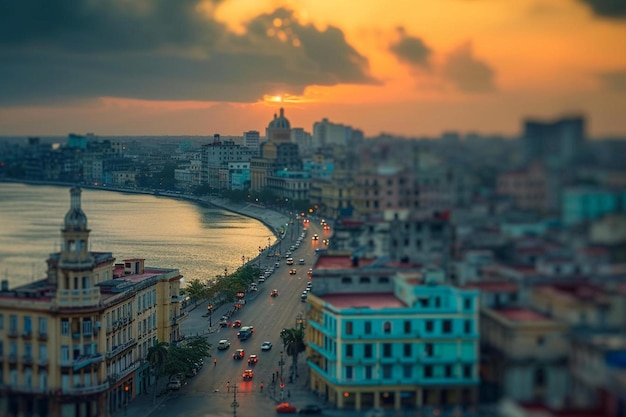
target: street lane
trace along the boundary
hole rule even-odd
[[[300,233],[287,233],[280,246],[283,252],[280,259],[262,257],[263,268],[279,261],[281,266],[263,283],[259,284],[259,291],[230,320],[242,320],[242,326],[254,326],[255,332],[248,340],[241,341],[237,339],[238,328],[220,328],[217,332],[207,335],[207,339],[212,346],[212,357],[205,360],[205,365],[195,377],[188,378],[180,391],[173,393],[151,416],[168,417],[233,416],[234,388],[236,384],[237,417],[246,417],[274,415],[276,402],[281,398],[278,383],[272,388],[272,377],[277,371],[280,377],[280,353],[283,347],[279,332],[284,328],[293,328],[297,326],[296,318],[298,314],[305,315],[307,305],[299,299],[308,282],[307,270],[312,267],[316,258],[315,248],[324,246],[321,239],[327,238],[319,223],[311,219],[307,235],[303,238],[299,248],[293,251],[294,265],[286,266],[284,253],[296,240]],[[282,398],[287,401],[290,387],[289,378],[292,359],[283,354],[284,363],[282,369],[285,385]],[[230,349],[219,351],[216,347],[220,339],[228,339],[231,343]],[[238,347],[245,349],[245,359],[235,361],[232,355]],[[251,381],[243,381],[242,374],[245,369],[253,369],[255,375]],[[247,359],[250,354],[257,354],[259,358],[257,365],[248,366]],[[261,344],[265,341],[271,341],[274,347],[269,351],[261,351]],[[278,297],[270,297],[271,289],[278,289]],[[297,274],[289,275],[289,268],[297,268]],[[317,242],[310,239],[316,233],[321,237]],[[300,355],[298,363],[302,364],[305,360],[304,355]],[[305,259],[305,265],[297,265],[300,258]],[[308,375],[299,375],[300,382]],[[259,388],[262,381],[264,385],[263,393]],[[213,366],[213,358],[217,358],[217,365]],[[304,228],[300,225],[299,232]]]

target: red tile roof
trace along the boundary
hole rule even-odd
[[[475,288],[483,292],[513,292],[513,293],[518,291],[518,285],[514,283],[510,282],[500,281],[481,281],[477,282],[472,282],[465,285],[465,288],[471,289]]]
[[[529,309],[519,308],[510,308],[508,309],[500,309],[494,310],[496,313],[501,315],[509,320],[514,321],[540,321],[549,320],[547,317],[535,311]]]

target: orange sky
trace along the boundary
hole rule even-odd
[[[626,135],[626,54],[622,51],[626,40],[626,6],[591,9],[591,0],[385,0],[331,0],[242,0],[204,1],[186,0],[180,3],[194,3],[195,20],[200,18],[220,29],[201,37],[165,27],[158,35],[165,40],[155,46],[154,34],[145,34],[146,42],[133,45],[134,58],[148,50],[150,60],[175,54],[194,63],[214,60],[209,72],[221,74],[203,84],[201,71],[193,72],[185,66],[162,61],[174,70],[153,76],[155,82],[137,87],[132,80],[148,79],[149,68],[140,64],[126,75],[120,67],[91,65],[80,82],[60,81],[71,86],[72,94],[63,94],[63,88],[48,88],[54,78],[31,76],[43,84],[41,96],[23,91],[35,81],[24,82],[24,88],[10,86],[9,93],[0,104],[0,135],[49,135],[90,132],[98,134],[240,135],[244,130],[263,130],[279,106],[284,106],[292,125],[311,131],[312,123],[325,117],[334,122],[352,125],[371,136],[384,132],[408,136],[435,135],[448,131],[518,134],[523,117],[551,118],[573,113],[587,114],[590,136]],[[78,41],[80,34],[72,33],[67,44],[57,44],[59,56],[86,54]],[[14,45],[0,44],[0,58],[13,56],[17,44],[21,49],[27,43],[22,39]],[[112,42],[103,46],[101,57],[126,56]],[[45,43],[33,34],[25,34],[31,54],[34,45]],[[98,35],[86,34],[84,38],[100,46]],[[137,20],[152,12],[135,8]],[[179,88],[176,83],[186,79],[195,83]],[[226,53],[229,64],[215,67],[215,62],[222,62]],[[101,49],[91,48],[89,58],[93,58]],[[265,62],[265,58],[281,61],[281,65]],[[108,18],[121,16],[116,8]],[[138,3],[149,9],[150,0]],[[166,36],[177,36],[175,42]]]

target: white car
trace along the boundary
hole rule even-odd
[[[230,343],[227,339],[223,339],[219,341],[218,346],[218,350],[225,350],[229,348],[230,347]]]
[[[266,341],[262,343],[261,348],[262,351],[266,351],[271,350],[272,347],[272,343],[268,341]]]

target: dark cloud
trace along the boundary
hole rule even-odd
[[[394,53],[399,60],[412,66],[425,68],[429,67],[429,61],[432,51],[420,38],[407,35],[403,28],[398,28],[399,37],[398,41],[390,45],[390,51]]]
[[[196,12],[199,0],[94,1],[90,0],[22,0],[0,2],[0,105],[22,105],[104,96],[162,100],[252,101],[279,88],[283,93],[300,94],[308,84],[333,85],[339,83],[376,83],[368,72],[368,61],[346,42],[342,32],[333,26],[321,31],[313,26],[300,24],[289,9],[278,9],[274,13],[259,16],[248,23],[246,33],[239,35],[230,32],[219,22]],[[276,18],[283,22],[279,28],[275,24]]]
[[[591,9],[594,14],[598,16],[607,18],[626,19],[626,0],[577,0],[587,5]]]
[[[601,73],[599,76],[605,88],[612,92],[626,92],[626,70],[619,71],[613,71]]]
[[[495,90],[494,77],[494,71],[485,63],[475,58],[473,54],[471,42],[462,45],[447,56],[442,69],[442,75],[460,91],[471,93],[483,93]]]

